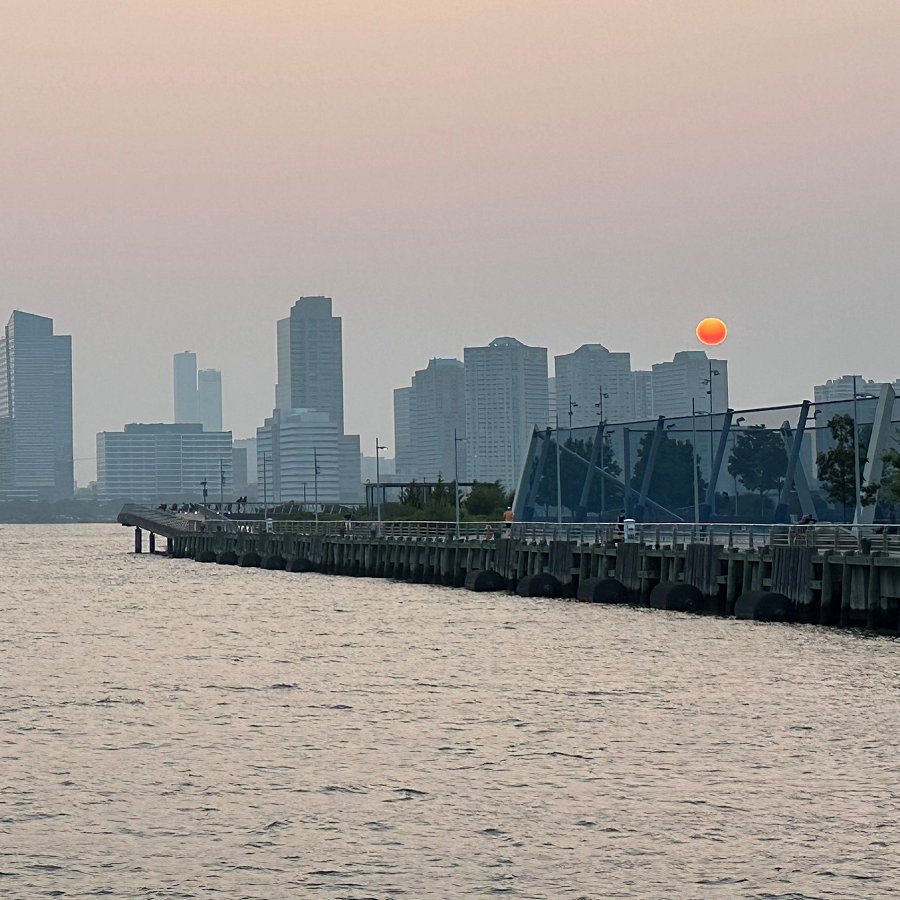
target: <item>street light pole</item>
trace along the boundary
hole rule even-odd
[[[462,440],[466,440],[457,437],[457,428],[454,428],[454,478],[455,500],[455,536],[456,540],[460,540],[460,496],[459,477],[458,454],[458,443]]]
[[[853,524],[859,524],[861,520],[861,486],[860,467],[857,398],[857,375],[853,375],[853,427],[854,461],[855,504]]]
[[[556,434],[555,432],[556,448],[556,484],[557,506],[557,524],[562,525],[561,476],[561,452],[559,436],[559,422],[558,411],[555,415]]]
[[[386,445],[380,445],[380,439],[376,436],[376,520],[378,524],[378,529],[380,533],[381,517],[381,500],[380,477],[380,451],[388,449]]]
[[[318,505],[318,482],[319,468],[317,458],[317,447],[313,447],[314,457],[314,513],[316,526],[318,523],[318,518],[319,514]]]
[[[604,392],[601,384],[600,386],[600,400],[594,407],[599,407],[600,425],[600,438],[599,458],[601,474],[600,485],[600,513],[601,519],[605,508],[605,461],[604,457],[605,449],[605,421],[603,409],[603,400],[608,399],[609,394]]]
[[[572,423],[573,413],[573,409],[578,407],[578,404],[573,401],[571,394],[570,393],[568,400],[568,406],[569,428],[570,436],[571,438]]]
[[[709,440],[710,452],[709,467],[710,483],[712,483],[713,475],[714,450],[713,443],[713,415],[714,411],[713,390],[713,376],[718,376],[720,372],[712,368],[712,360],[709,360],[709,377],[707,383],[708,387],[709,405]],[[715,497],[715,490],[713,487],[713,497]]]
[[[263,477],[264,487],[264,519],[267,519],[268,503],[267,480],[267,455],[264,451],[263,456],[263,470],[264,479]]]
[[[224,470],[224,461],[222,457],[220,457],[220,512],[224,512],[224,485],[225,481]]]
[[[694,510],[694,522],[699,524],[699,487],[697,475],[698,461],[696,443],[696,417],[695,398],[692,397],[692,468],[693,488]]]

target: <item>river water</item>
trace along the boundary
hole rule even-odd
[[[506,896],[532,898],[833,898],[894,896],[900,889],[900,641],[862,634],[485,594],[372,580],[245,570],[130,554],[132,532],[113,526],[3,526],[0,530],[0,897],[345,898]]]

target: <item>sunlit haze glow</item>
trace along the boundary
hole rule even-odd
[[[364,451],[391,434],[391,392],[432,357],[461,356],[462,349],[507,334],[562,354],[590,341],[629,352],[637,369],[694,346],[693,325],[712,309],[727,322],[731,399],[735,406],[802,399],[825,379],[856,370],[873,379],[896,379],[900,213],[900,5],[895,0],[726,3],[716,0],[566,2],[270,2],[32,2],[5,5],[0,40],[0,174],[3,186],[0,271],[5,305],[55,317],[58,332],[74,335],[77,476],[82,484],[93,475],[96,431],[172,418],[171,355],[188,347],[224,375],[225,427],[247,436],[273,408],[276,322],[299,295],[327,294],[344,320],[346,428],[362,433]]]

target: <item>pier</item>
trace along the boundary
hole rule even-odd
[[[483,591],[507,591],[525,597],[557,597],[604,603],[626,603],[653,608],[761,620],[857,628],[900,635],[900,535],[842,526],[769,526],[639,525],[628,537],[615,526],[520,524],[510,526],[465,523],[457,532],[453,522],[311,522],[229,518],[212,513],[193,515],[129,505],[119,514],[118,522],[135,530],[135,552],[143,552],[146,533],[148,550],[157,552],[157,537],[166,541],[164,551],[169,557],[203,563],[341,576],[382,578]]]

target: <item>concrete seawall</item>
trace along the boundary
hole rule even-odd
[[[671,546],[605,541],[522,540],[512,537],[481,539],[373,537],[369,534],[291,534],[215,531],[183,531],[145,519],[119,517],[122,524],[137,526],[135,549],[142,549],[141,528],[165,537],[170,557],[220,564],[357,577],[373,577],[480,590],[507,590],[524,596],[563,597],[599,602],[626,602],[643,606],[725,616],[858,628],[900,635],[900,557],[891,553],[823,550],[806,546],[762,546],[755,549],[728,547],[709,542],[677,543]]]

